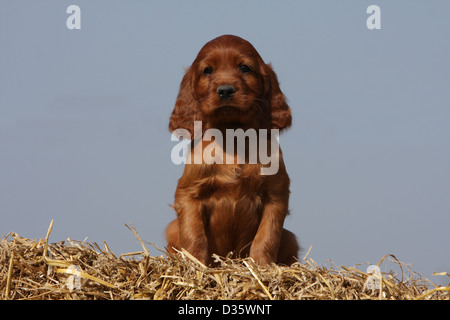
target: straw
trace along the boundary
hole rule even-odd
[[[415,273],[410,267],[391,254],[384,255],[377,264],[382,271],[378,278],[381,284],[375,289],[367,289],[365,283],[372,274],[368,274],[364,271],[369,263],[353,266],[344,266],[338,267],[331,262],[321,266],[311,258],[313,251],[311,246],[303,258],[290,266],[268,265],[258,265],[251,258],[235,259],[213,255],[216,267],[206,266],[190,253],[182,248],[176,255],[165,252],[159,257],[150,256],[145,244],[134,227],[126,225],[142,246],[142,251],[119,255],[115,255],[105,241],[102,249],[97,244],[69,239],[50,244],[49,239],[53,226],[53,219],[44,239],[30,239],[11,232],[0,240],[0,299],[23,300],[43,300],[47,299],[70,300],[78,299],[87,300],[131,300],[135,299],[192,300],[219,300],[223,299],[240,300],[262,299],[267,300],[318,300],[325,299],[348,300],[450,300],[449,272],[434,273],[447,283],[437,285]]]

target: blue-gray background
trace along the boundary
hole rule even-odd
[[[293,112],[293,127],[280,138],[291,181],[291,214],[286,220],[286,227],[296,233],[306,251],[312,245],[310,257],[322,265],[330,258],[338,265],[350,266],[364,262],[377,263],[383,255],[391,253],[424,276],[439,282],[446,279],[430,276],[434,272],[450,271],[450,40],[450,1],[94,1],[0,1],[0,237],[12,231],[29,238],[44,237],[51,219],[56,219],[50,241],[55,242],[69,238],[107,244],[117,254],[140,250],[140,244],[123,223],[133,224],[144,240],[164,247],[163,229],[176,216],[169,206],[183,167],[171,164],[170,153],[173,146],[167,126],[184,68],[190,65],[202,45],[214,37],[227,33],[236,34],[252,42],[265,61],[273,64]],[[68,30],[66,8],[73,3],[81,7],[81,30]],[[372,3],[381,7],[381,30],[368,30],[366,9]],[[153,255],[162,254],[151,246],[147,246]]]

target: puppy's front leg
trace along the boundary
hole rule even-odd
[[[176,196],[175,203],[175,209],[178,215],[179,231],[179,247],[185,249],[203,263],[207,265],[209,261],[208,250],[208,245],[203,218],[202,205],[201,201],[185,196]]]
[[[259,227],[250,249],[250,257],[254,259],[257,264],[268,264],[277,262],[277,258],[283,226],[284,220],[287,213],[287,207],[282,203],[276,203],[270,202],[265,206]]]
[[[264,208],[258,229],[251,246],[250,251],[250,257],[260,264],[265,264],[276,263],[282,235],[284,222],[285,218],[288,214],[289,204],[289,186],[290,182],[280,155],[280,169],[276,175],[266,176],[265,181],[265,191],[266,191]]]

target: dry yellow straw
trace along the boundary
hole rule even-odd
[[[90,244],[85,241],[68,240],[51,243],[49,239],[53,226],[53,219],[44,238],[38,240],[28,239],[11,232],[5,237],[0,238],[0,295],[2,299],[111,299],[116,300],[139,299],[265,299],[288,300],[311,299],[336,299],[343,300],[366,299],[384,299],[395,300],[416,299],[431,300],[429,299],[450,300],[450,288],[448,284],[437,285],[413,272],[408,265],[402,263],[393,255],[385,255],[377,265],[383,264],[387,268],[392,264],[400,269],[400,273],[389,272],[388,276],[380,276],[382,290],[364,290],[364,285],[370,275],[353,267],[321,266],[311,258],[311,247],[307,252],[304,258],[290,266],[279,266],[275,265],[259,266],[250,259],[235,259],[230,256],[225,257],[215,256],[216,268],[208,267],[186,250],[180,250],[179,254],[168,254],[158,257],[151,257],[145,247],[148,243],[141,239],[134,227],[128,226],[142,246],[142,251],[115,256],[105,242],[104,250],[95,243]],[[449,276],[448,272],[441,272],[434,275]]]
[[[47,257],[48,246],[48,242],[49,236],[51,232],[53,227],[54,219],[52,219],[47,232],[45,239],[44,245],[44,249],[43,256],[45,260]]]
[[[271,300],[273,300],[273,298],[266,286],[265,286],[257,275],[251,267],[247,262],[248,261],[243,260],[243,262],[250,271],[251,273],[257,281],[269,298]]]
[[[12,273],[13,264],[15,256],[15,252],[13,250],[11,254],[10,261],[8,271],[6,288],[5,293],[5,299],[8,299],[10,290],[10,286]]]

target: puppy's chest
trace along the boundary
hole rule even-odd
[[[219,212],[222,214],[234,215],[243,212],[258,212],[261,208],[264,202],[265,194],[265,190],[264,177],[259,174],[259,165],[219,165],[214,175],[210,176],[205,182],[208,186],[203,198],[204,209],[210,214]]]
[[[235,194],[237,195],[242,192],[245,193],[257,193],[263,191],[264,183],[264,176],[260,176],[260,168],[258,164],[235,164],[229,165],[224,164],[215,166],[214,174],[209,177],[212,188],[212,194],[215,193]]]

